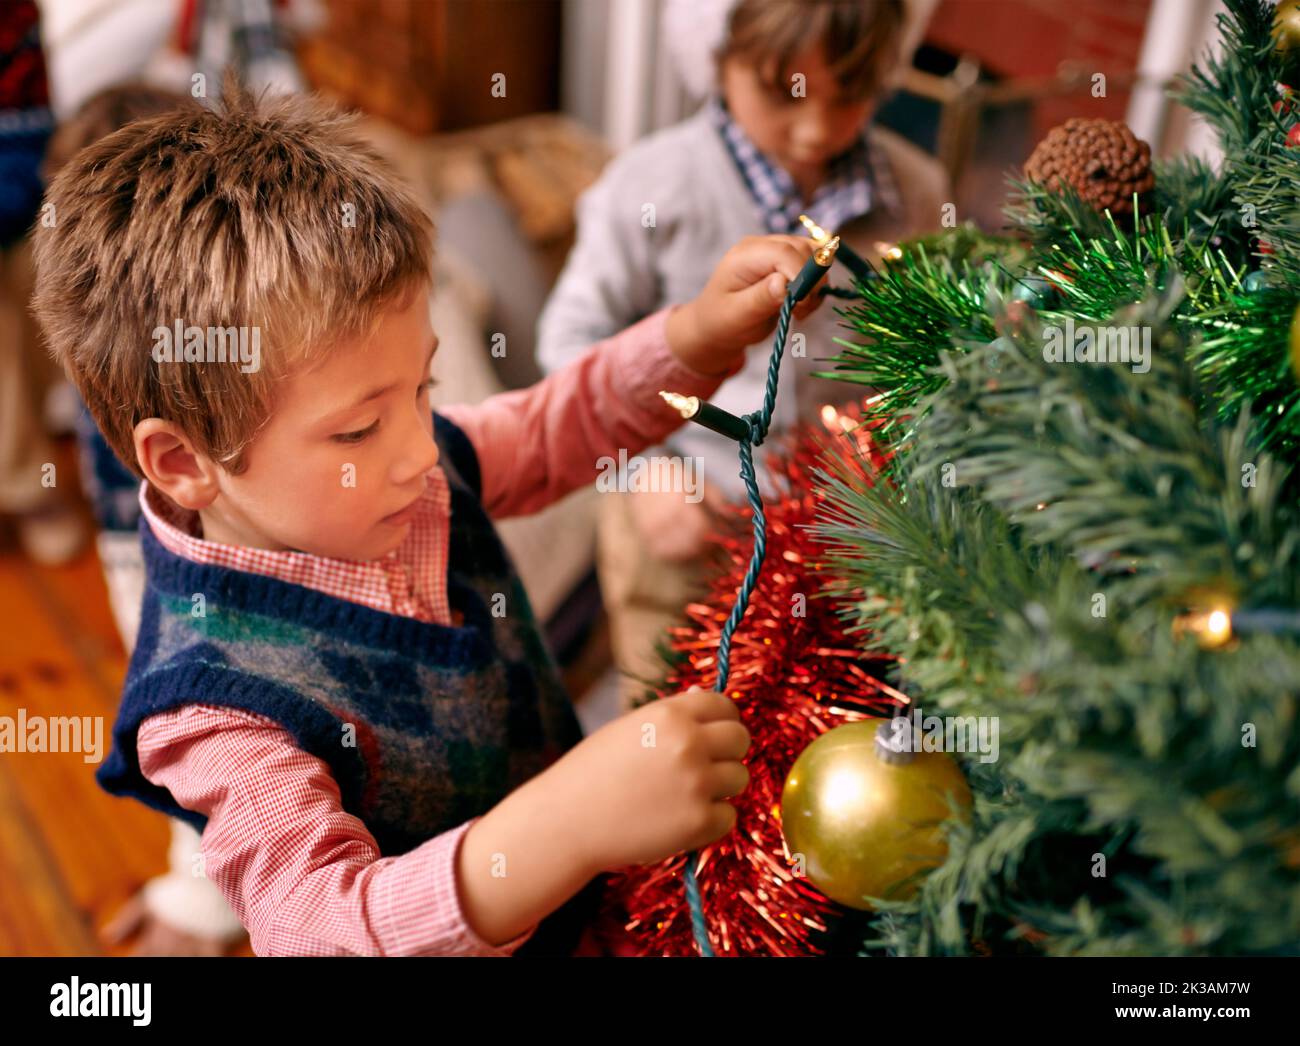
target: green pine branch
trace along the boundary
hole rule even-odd
[[[977,233],[967,226],[943,235],[901,243],[902,257],[881,267],[879,278],[858,286],[861,299],[836,310],[859,337],[834,339],[842,351],[827,361],[834,366],[816,375],[870,388],[874,396],[872,408],[888,432],[901,423],[919,399],[941,387],[942,377],[932,372],[941,354],[957,343],[980,344],[996,336],[986,300],[990,286],[1009,287],[1014,280],[1007,272],[1010,267],[1022,269],[1029,255],[1016,241]]]
[[[1223,43],[1222,54],[1207,53],[1181,82],[1174,96],[1181,103],[1202,116],[1214,127],[1229,163],[1238,154],[1255,146],[1261,136],[1270,136],[1277,125],[1271,107],[1277,96],[1277,85],[1284,77],[1283,62],[1275,47],[1272,35],[1274,5],[1266,0],[1226,0],[1226,10],[1216,17]]]
[[[928,712],[999,717],[1002,755],[997,765],[966,761],[976,803],[969,827],[950,823],[950,856],[913,901],[884,905],[866,949],[909,954],[1036,949],[1055,954],[1228,954],[1287,951],[1300,937],[1300,647],[1295,639],[1245,635],[1232,650],[1202,650],[1172,628],[1178,611],[1213,591],[1247,606],[1296,605],[1300,527],[1283,494],[1286,472],[1253,442],[1246,422],[1226,425],[1196,408],[1203,395],[1186,340],[1170,317],[1176,292],[1153,296],[1139,311],[1113,320],[1150,325],[1156,350],[1147,374],[1122,365],[1052,363],[1042,355],[1043,331],[1032,323],[997,345],[944,356],[947,383],[919,405],[914,436],[900,452],[902,485],[864,486],[843,469],[818,475],[825,506],[820,527],[850,618],[901,658],[902,683]],[[1256,747],[1241,743],[1245,723],[1256,731]]]

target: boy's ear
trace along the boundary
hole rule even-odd
[[[208,507],[219,493],[218,466],[207,457],[195,451],[189,439],[175,424],[156,418],[150,418],[137,423],[133,432],[137,461],[150,484],[184,509],[198,510]]]

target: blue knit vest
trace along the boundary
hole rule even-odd
[[[447,419],[434,414],[435,437],[452,498],[447,586],[450,605],[464,614],[461,627],[443,626],[387,613],[273,578],[190,561],[167,551],[141,520],[146,576],[141,625],[113,732],[113,750],[96,777],[113,794],[128,795],[203,830],[207,818],[179,806],[168,790],[152,785],[140,772],[135,740],[140,721],[159,712],[196,702],[241,709],[276,719],[304,750],[327,763],[340,788],[343,807],[366,823],[384,855],[397,855],[490,809],[514,789],[539,773],[581,739],[581,729],[534,618],[527,595],[481,503],[477,456],[466,436]],[[600,879],[544,924],[525,949],[566,955],[577,920],[587,917]]]

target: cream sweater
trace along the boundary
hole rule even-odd
[[[600,178],[578,199],[578,238],[538,324],[538,362],[545,371],[554,372],[592,345],[664,306],[688,301],[700,291],[724,253],[743,237],[767,233],[758,206],[704,109],[691,118],[643,139],[612,160]],[[877,205],[871,213],[836,232],[873,263],[880,258],[876,245],[939,228],[942,204],[951,199],[943,171],[935,160],[897,135],[873,127],[870,142],[884,154],[894,174],[902,204],[896,213]],[[834,339],[856,340],[836,311],[848,303],[830,298],[809,320],[794,323],[783,361],[772,430],[774,435],[799,420],[814,420],[822,405],[856,399],[854,386],[811,376],[811,371],[830,369],[825,360],[841,351]],[[690,424],[671,436],[668,452],[703,458],[706,478],[732,498],[743,494],[733,441]],[[719,389],[710,401],[738,415],[761,407],[772,342],[751,346],[745,367]],[[831,278],[835,285],[849,285],[848,270],[836,265]]]

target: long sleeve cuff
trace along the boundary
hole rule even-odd
[[[232,942],[245,935],[244,927],[216,885],[202,874],[201,837],[189,824],[172,818],[168,857],[169,871],[148,881],[141,891],[141,899],[145,907],[154,917],[172,927],[199,938]]]
[[[382,913],[382,925],[375,926],[378,934],[387,944],[389,953],[411,955],[445,955],[491,957],[508,957],[534,935],[537,925],[499,947],[489,944],[476,933],[465,918],[456,884],[457,855],[464,836],[477,819],[473,819],[431,839],[409,855],[418,859],[391,862],[377,877],[374,887],[376,891],[376,911]]]
[[[667,319],[672,309],[662,309],[643,320],[628,331],[629,336],[621,363],[625,368],[625,379],[628,402],[647,412],[645,428],[666,434],[681,427],[681,419],[675,417],[659,395],[660,391],[672,391],[685,395],[706,398],[714,393],[721,384],[744,368],[745,356],[741,355],[731,369],[724,373],[715,375],[705,374],[688,366],[671,351],[666,335]]]

